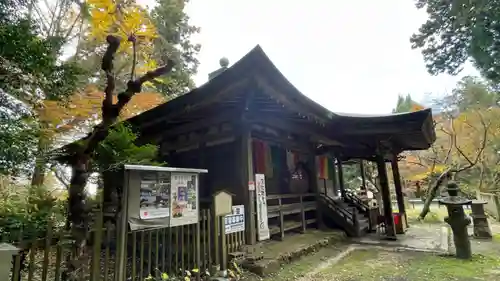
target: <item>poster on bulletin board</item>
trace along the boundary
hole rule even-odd
[[[179,173],[171,173],[171,192],[170,190],[171,197],[170,226],[172,227],[197,223],[199,220],[199,210],[197,194],[198,190],[197,174]]]

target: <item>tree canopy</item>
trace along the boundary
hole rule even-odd
[[[0,146],[0,174],[18,174],[27,170],[30,162],[35,154],[37,139],[43,132],[37,118],[37,111],[44,100],[61,101],[67,99],[78,85],[78,76],[82,73],[77,65],[71,62],[63,63],[58,62],[58,41],[53,38],[42,38],[38,32],[38,28],[26,15],[20,12],[21,8],[17,3],[9,0],[1,0],[0,5],[0,64]]]
[[[416,0],[416,8],[425,9],[428,15],[428,19],[410,39],[413,48],[421,49],[428,70],[430,74],[448,73],[453,75],[459,73],[467,59],[471,59],[474,64],[486,78],[496,83],[500,83],[500,54],[498,50],[500,46],[500,22],[498,18],[500,11],[500,0],[495,0],[449,1],[435,0]]]

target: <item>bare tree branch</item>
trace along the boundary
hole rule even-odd
[[[429,211],[430,205],[433,199],[435,198],[437,191],[444,181],[452,177],[456,177],[458,173],[462,172],[475,166],[481,158],[483,154],[484,150],[486,146],[488,133],[489,129],[489,124],[486,123],[482,114],[478,111],[476,111],[479,117],[483,132],[481,145],[474,159],[470,159],[459,146],[457,142],[457,136],[453,121],[451,123],[451,132],[446,131],[442,127],[442,131],[449,135],[451,144],[446,157],[446,162],[451,153],[451,149],[455,148],[459,154],[461,156],[469,163],[465,166],[456,168],[449,168],[442,173],[438,178],[433,186],[429,188],[427,197],[422,210],[419,216],[420,219],[423,219]]]

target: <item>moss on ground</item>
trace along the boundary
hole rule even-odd
[[[349,246],[341,244],[337,244],[322,248],[315,252],[305,256],[296,261],[292,263],[283,265],[280,271],[270,276],[263,278],[257,276],[253,274],[246,272],[243,277],[243,281],[255,281],[259,280],[270,281],[291,281],[296,280],[304,276],[316,268],[320,264],[326,261],[331,258],[335,257]]]
[[[466,261],[458,260],[452,257],[447,257],[424,253],[410,252],[394,252],[375,249],[359,250],[354,252],[348,257],[339,263],[323,271],[313,278],[315,280],[361,281],[390,280],[413,281],[438,281],[455,280],[459,281],[478,280],[500,280],[500,259],[491,256],[475,255],[471,261]]]

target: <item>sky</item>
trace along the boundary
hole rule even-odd
[[[209,73],[219,68],[219,59],[226,56],[232,64],[236,62],[258,43],[278,68],[301,92],[334,112],[377,114],[389,113],[395,105],[398,94],[411,94],[415,100],[420,101],[424,99],[426,92],[437,96],[449,93],[460,78],[465,75],[478,75],[477,71],[468,64],[459,76],[442,75],[432,76],[427,73],[424,62],[419,50],[412,50],[409,41],[410,37],[427,18],[425,11],[417,10],[412,0],[384,0],[380,1],[366,0],[335,1],[319,0],[299,1],[270,0],[191,0],[187,8],[187,12],[193,24],[201,27],[201,33],[193,39],[201,44],[199,74],[194,78],[198,86],[207,81]]]

